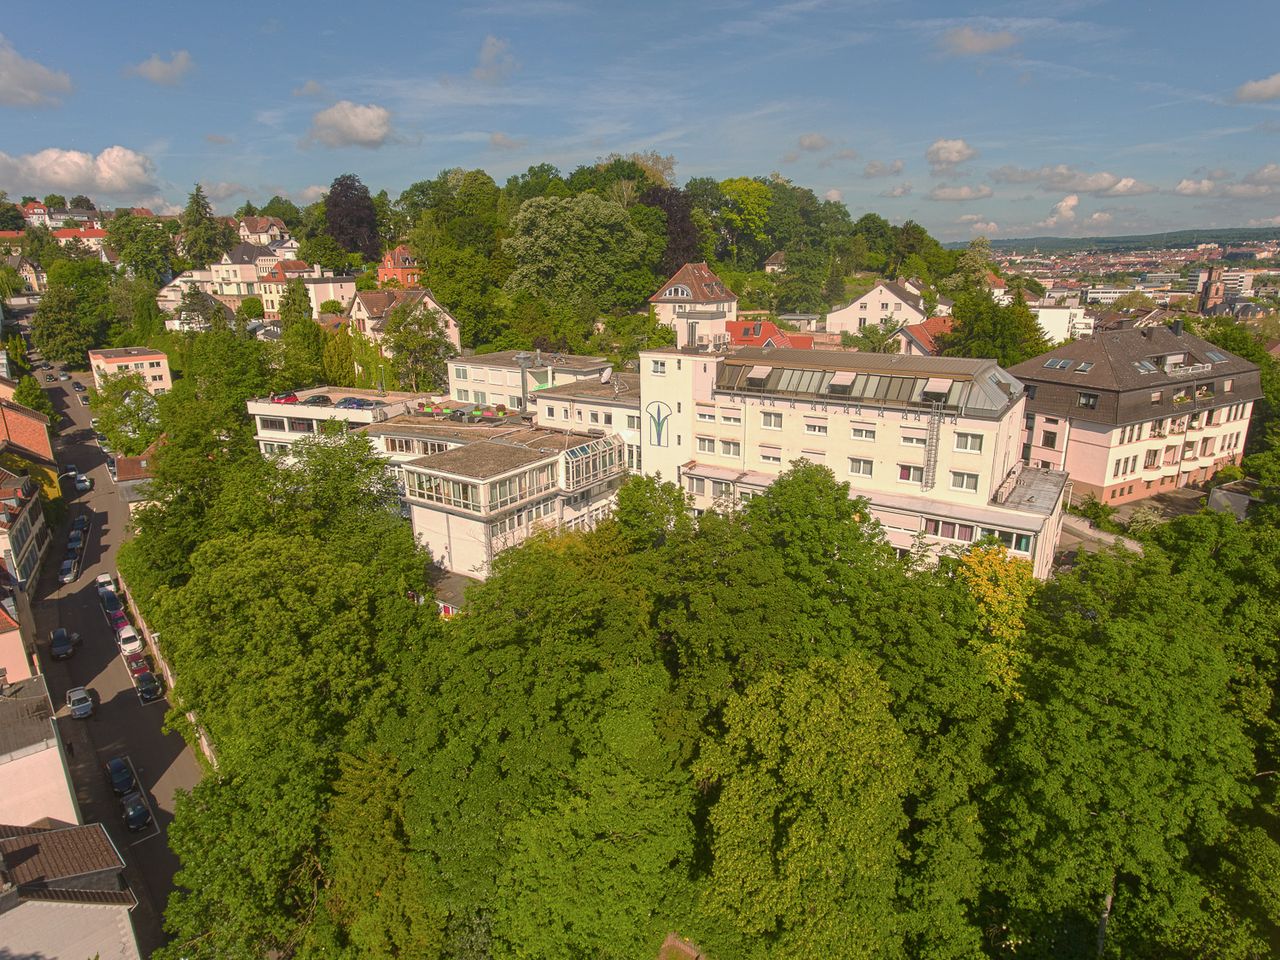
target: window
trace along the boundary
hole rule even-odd
[[[590,411],[589,418],[591,423],[596,424],[600,423],[599,412],[597,411]]]
[[[385,437],[386,451],[394,453],[416,453],[413,439],[398,437]]]
[[[458,366],[454,368],[454,379],[459,380],[468,380],[468,368],[464,366]]]
[[[694,477],[689,477],[689,492],[700,495],[705,493],[705,482],[702,478]]]
[[[1227,379],[1223,381],[1222,388],[1223,392],[1226,393],[1232,392],[1234,388],[1234,379]]]
[[[1153,391],[1150,396],[1151,404],[1154,405],[1158,405],[1162,402],[1163,396],[1163,391]]]
[[[1144,469],[1151,469],[1156,468],[1159,464],[1160,450],[1150,450],[1145,453]]]
[[[1134,361],[1134,365],[1140,374],[1150,374],[1156,372],[1158,368],[1150,360],[1145,360]]]
[[[1211,362],[1224,362],[1228,357],[1217,351],[1208,351],[1206,355]]]
[[[721,440],[721,451],[722,455],[736,457],[741,455],[741,445],[739,441]]]
[[[1051,450],[1056,449],[1058,434],[1056,431],[1049,431],[1045,430],[1042,434],[1041,446]]]
[[[158,361],[151,361],[147,364],[149,368],[159,368],[162,364]]]
[[[983,436],[980,434],[966,433],[957,433],[955,437],[955,450],[959,451],[979,453],[983,450]]]
[[[627,415],[626,420],[626,429],[639,429],[640,425],[640,417],[637,415]]]
[[[976,492],[978,488],[978,474],[963,472],[957,472],[953,471],[951,474],[951,488],[957,490],[962,490]]]
[[[1099,397],[1097,394],[1080,392],[1078,395],[1078,404],[1081,408],[1093,410],[1097,409]]]
[[[477,390],[474,393],[474,402],[482,405],[487,404],[487,392]]]
[[[882,311],[888,311],[890,306],[888,302],[881,302],[880,307]]]
[[[582,422],[583,416],[583,411],[580,409],[576,409],[575,412],[576,418],[578,422]]]
[[[703,422],[716,422],[716,415],[714,411],[699,410],[696,414],[696,419]]]
[[[859,304],[859,309],[864,311],[867,310],[868,306],[866,302],[863,302]]]
[[[626,444],[626,458],[628,470],[640,472],[641,468],[641,449],[639,445]]]
[[[716,449],[716,443],[713,438],[705,437],[697,437],[697,448],[698,452],[715,454]]]
[[[282,418],[268,417],[259,417],[259,429],[265,431],[277,431],[282,432],[286,430],[285,422]]]
[[[901,443],[905,445],[923,446],[927,446],[927,435],[923,432],[917,433],[904,433],[901,438]]]
[[[851,439],[869,441],[874,441],[876,436],[876,432],[874,427],[864,426],[853,426],[850,433]]]
[[[651,360],[651,373],[655,375],[665,375],[666,371],[666,360]]]
[[[824,423],[806,423],[805,428],[807,434],[816,435],[827,435],[828,431],[828,426]]]
[[[733,491],[732,484],[726,481],[713,480],[711,484],[711,493],[714,498],[722,498],[731,496]]]
[[[603,423],[608,426],[612,426],[613,422],[613,415],[609,412],[605,412],[603,415]]]
[[[1051,358],[1045,362],[1044,367],[1050,369],[1069,369],[1073,362],[1069,359],[1055,358]]]
[[[914,465],[899,464],[899,480],[904,482],[919,483],[923,483],[923,467]]]
[[[464,389],[457,389],[457,395],[460,402],[469,402],[470,398],[469,390]]]
[[[570,413],[569,408],[562,408],[562,418],[566,420],[570,419]]]
[[[288,428],[290,432],[297,432],[310,433],[314,432],[315,421],[301,418],[289,418]]]
[[[555,417],[554,411],[554,407],[550,405],[545,407],[545,414],[547,418],[552,419]]]
[[[780,464],[782,461],[780,448],[772,447],[760,447],[760,458],[762,462]]]
[[[726,411],[722,413],[721,418],[722,422],[729,424],[741,424],[742,421],[740,412],[736,411]]]
[[[782,427],[782,414],[778,413],[764,412],[762,415],[762,427],[766,429],[780,430]]]
[[[849,458],[849,471],[851,475],[866,477],[871,477],[873,472],[873,462],[867,459],[853,458]]]

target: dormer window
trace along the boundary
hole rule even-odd
[[[687,287],[680,285],[674,285],[665,292],[664,296],[670,298],[691,298],[691,291]]]

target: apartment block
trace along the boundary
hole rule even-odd
[[[1262,396],[1258,366],[1185,331],[1180,321],[1173,325],[1109,330],[1069,343],[1010,370],[1026,385],[1028,397],[1023,434],[1023,460],[1037,466],[1067,471],[1076,497],[1090,494],[1108,503],[1122,503],[1207,480],[1225,464],[1238,464],[1242,458],[1253,403]]]
[[[154,395],[164,394],[172,388],[172,378],[166,354],[160,351],[141,347],[88,350],[88,361],[94,377],[95,388],[101,390],[109,378],[124,374],[135,374],[140,375],[148,391]]]
[[[22,476],[0,467],[0,557],[5,571],[14,583],[23,585],[38,572],[40,561],[50,542],[51,536],[45,521],[36,482],[29,476]]]
[[[642,449],[644,473],[681,484],[699,510],[755,496],[800,458],[828,466],[839,479],[849,481],[852,495],[866,498],[888,541],[903,554],[922,541],[931,552],[963,547],[988,535],[1005,543],[1013,554],[1030,560],[1038,577],[1048,577],[1059,533],[1067,475],[1057,470],[1025,466],[1019,453],[1026,396],[1021,384],[993,361],[828,351],[744,349],[728,356],[669,348],[641,353]]]
[[[246,404],[247,412],[254,422],[256,443],[263,455],[288,455],[293,442],[319,433],[332,420],[344,430],[358,429],[418,409],[434,400],[430,395],[405,392],[381,392],[374,390],[320,386],[279,396],[250,399]]]
[[[536,425],[549,429],[573,432],[585,431],[591,435],[615,433],[621,437],[624,445],[627,470],[634,472],[642,472],[640,375],[627,372],[611,372],[599,378],[583,379],[538,391],[530,408]]]
[[[535,350],[531,351],[503,351],[455,359],[449,362],[449,392],[452,399],[460,403],[471,403],[481,406],[502,406],[509,409],[522,410],[532,401],[530,394],[552,387],[588,379],[598,379],[613,368],[605,358]]]

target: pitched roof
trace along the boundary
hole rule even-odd
[[[710,268],[706,262],[684,264],[650,299],[650,302],[693,302],[698,303],[727,301],[737,301],[737,297]],[[691,296],[666,296],[668,290],[677,285],[690,289]]]
[[[952,331],[953,325],[953,318],[949,316],[933,316],[920,323],[905,325],[901,332],[915,340],[928,354],[938,355],[941,349],[937,337]]]
[[[272,225],[283,231],[287,229],[283,221],[277,217],[265,216],[247,216],[242,218],[241,222],[247,229],[250,233],[266,233]]]
[[[794,335],[784,331],[771,321],[735,321],[725,324],[732,345],[737,346],[795,348],[812,348],[812,338]]]
[[[269,248],[246,242],[242,242],[231,248],[224,256],[233,264],[251,264],[261,257],[275,255]]]
[[[1010,372],[1024,381],[1063,384],[1075,387],[1117,391],[1151,390],[1164,386],[1191,386],[1197,379],[1187,373],[1189,367],[1204,366],[1204,376],[1233,375],[1258,372],[1254,364],[1183,330],[1177,334],[1172,326],[1148,327],[1106,330],[1065,344],[1013,367]],[[1166,362],[1167,358],[1180,355],[1184,358],[1178,363]],[[1051,360],[1060,361],[1053,366],[1046,366]],[[1090,364],[1082,371],[1082,364]]]
[[[4,856],[7,871],[12,881],[20,887],[30,884],[43,885],[109,871],[123,871],[124,864],[101,823],[60,829],[44,830],[0,824],[0,851]]]
[[[56,230],[52,231],[52,236],[57,239],[87,238],[88,239],[101,239],[106,237],[107,233],[105,229],[97,228],[61,228]]]
[[[765,266],[776,265],[785,265],[786,255],[784,251],[776,251],[765,260]]]

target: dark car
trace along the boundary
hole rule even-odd
[[[130,832],[140,832],[152,825],[152,815],[148,805],[140,792],[133,792],[122,798],[121,802],[123,823]]]
[[[53,659],[58,660],[69,659],[75,652],[81,641],[79,634],[69,631],[63,627],[58,627],[51,632],[51,655]]]
[[[73,527],[69,534],[67,542],[67,550],[69,554],[73,550],[77,552],[82,550],[84,546],[84,531]]]
[[[131,765],[125,757],[116,757],[107,761],[104,765],[104,773],[114,792],[119,796],[124,796],[136,790],[137,784]]]
[[[372,409],[374,405],[373,401],[358,397],[344,397],[335,404],[336,408],[341,409]]]
[[[270,402],[274,403],[289,404],[295,404],[300,402],[295,392],[286,392],[288,393],[274,394],[269,397]]]
[[[163,685],[159,678],[153,673],[149,671],[136,676],[135,682],[140,699],[146,703],[153,702],[161,698],[164,694]]]
[[[57,378],[54,374],[45,374],[45,382],[56,382]]]
[[[122,603],[119,598],[114,589],[110,589],[100,588],[98,592],[101,605],[107,614],[117,611],[122,610]]]
[[[82,532],[87,530],[90,524],[90,516],[86,513],[79,513],[72,522],[71,529],[73,532],[78,531]]]
[[[328,395],[322,394],[318,394],[309,397],[301,401],[301,405],[318,406],[329,406],[333,404],[332,398]]]
[[[76,392],[86,392],[86,387],[82,382],[77,381],[73,383],[73,390]]]

